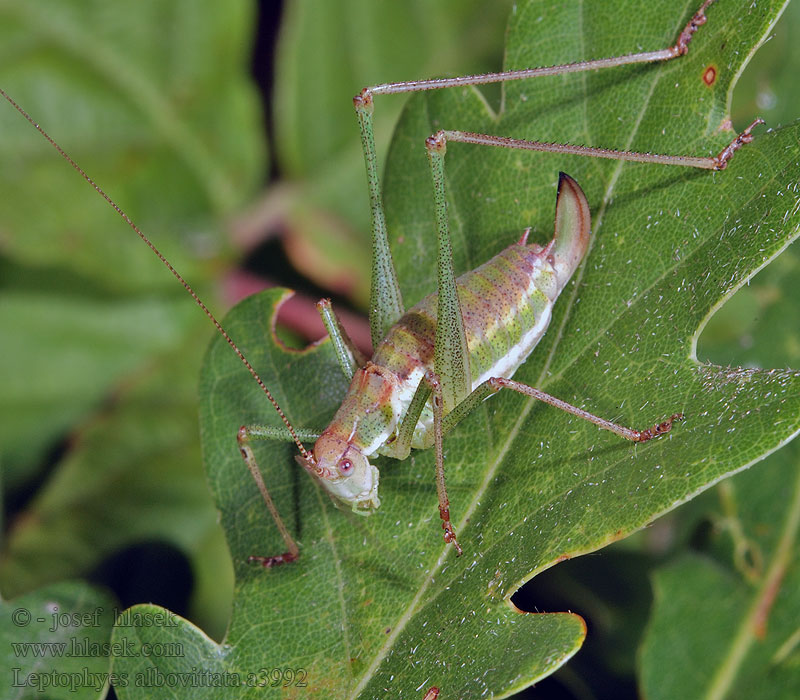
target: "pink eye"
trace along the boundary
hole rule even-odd
[[[343,476],[347,476],[351,474],[354,468],[353,463],[348,459],[342,459],[338,462],[337,466],[339,473]]]

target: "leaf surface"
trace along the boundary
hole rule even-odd
[[[210,272],[196,260],[215,252],[211,236],[219,232],[220,220],[251,195],[264,166],[264,150],[254,92],[244,70],[251,9],[243,0],[223,4],[148,0],[110,9],[107,3],[81,0],[1,0],[0,5],[0,84],[158,244],[169,259],[182,262],[181,271],[199,288]],[[195,321],[184,294],[125,224],[110,212],[107,203],[56,155],[52,147],[4,101],[0,114],[0,253],[2,356],[0,383],[7,388],[0,401],[0,448],[9,486],[28,476],[56,440],[80,423],[122,378],[146,364],[151,355],[177,346]]]
[[[182,290],[116,214],[4,99],[0,109],[0,336],[0,458],[6,525],[0,563],[0,587],[4,595],[15,595],[54,580],[88,574],[113,550],[143,539],[167,541],[194,558],[195,570],[202,569],[216,515],[202,475],[196,412],[197,369],[210,327]],[[205,289],[212,275],[225,272],[223,220],[252,196],[266,166],[259,104],[248,71],[253,4],[247,0],[222,3],[155,0],[112,5],[94,0],[0,0],[0,84],[127,212],[214,307]],[[226,580],[215,564],[215,584]],[[227,606],[222,602],[220,616],[226,621]]]
[[[694,515],[702,517],[691,546],[651,573],[655,599],[639,659],[639,678],[646,697],[793,698],[800,692],[800,677],[797,667],[800,638],[800,570],[797,557],[800,532],[800,446],[796,440],[754,469],[738,474],[695,502]],[[753,366],[799,365],[800,361],[800,319],[796,312],[797,245],[793,245],[720,311],[719,318],[712,319],[717,332],[704,334],[703,350],[708,354]]]
[[[419,697],[434,684],[448,697],[502,696],[525,687],[564,663],[579,647],[586,630],[576,614],[519,614],[507,600],[527,578],[567,557],[589,552],[636,530],[725,477],[778,448],[800,429],[800,377],[796,372],[726,369],[695,361],[694,338],[716,308],[798,234],[797,129],[761,135],[721,173],[454,146],[448,149],[447,173],[457,272],[475,267],[532,227],[539,243],[551,237],[557,170],[569,172],[585,188],[593,213],[594,242],[585,263],[559,301],[549,333],[516,377],[601,415],[643,428],[679,410],[688,416],[668,437],[635,447],[565,414],[514,395],[500,395],[481,405],[445,443],[451,511],[465,554],[460,560],[441,540],[430,451],[415,452],[403,463],[380,459],[382,507],[367,520],[337,509],[294,464],[290,445],[260,444],[256,454],[274,499],[303,548],[298,563],[267,572],[247,566],[247,555],[283,552],[281,542],[239,457],[235,437],[240,424],[278,421],[257,388],[221,339],[211,345],[202,379],[202,440],[209,478],[226,530],[238,580],[233,616],[224,644],[216,645],[187,623],[169,630],[170,638],[185,640],[213,673],[228,674],[246,688],[258,683],[260,669],[304,669],[308,686],[275,687],[274,694],[340,698]],[[475,89],[451,90],[412,99],[393,142],[385,180],[387,213],[406,304],[433,290],[435,267],[432,203],[422,139],[440,127],[650,151],[697,155],[717,153],[733,136],[724,126],[730,89],[744,62],[777,18],[783,3],[759,6],[730,2],[714,5],[687,58],[664,65],[635,67],[507,85],[499,116],[491,112]],[[644,3],[612,14],[607,3],[529,3],[519,6],[511,20],[505,64],[518,67],[661,48],[674,40],[690,15]],[[261,374],[295,425],[323,428],[346,386],[328,342],[298,353],[276,345],[271,328],[280,293],[275,291],[246,300],[226,319],[226,327]],[[147,663],[175,671],[192,667],[178,659],[149,659]],[[139,628],[115,633],[157,640],[159,628]],[[115,669],[145,670],[140,659],[116,659]],[[718,78],[710,88],[701,79],[713,63]],[[191,696],[220,697],[205,686]],[[244,695],[264,697],[266,689],[250,689]]]
[[[721,485],[716,516],[717,532],[713,549],[706,554],[688,553],[654,573],[655,603],[640,657],[641,685],[648,698],[795,698],[800,692],[800,675],[796,669],[800,654],[800,563],[797,556],[800,527],[800,478],[798,445],[796,441],[755,470],[748,471]]]
[[[486,3],[479,0],[408,0],[403,3],[376,3],[369,0],[295,0],[285,5],[276,55],[274,106],[276,157],[291,180],[269,197],[269,211],[280,219],[285,239],[285,247],[294,267],[326,289],[349,297],[362,308],[368,308],[370,267],[369,208],[363,206],[365,180],[360,141],[354,134],[355,119],[349,98],[368,85],[438,72],[442,74],[479,73],[493,69],[499,61],[505,22],[512,3],[508,0]],[[382,160],[404,101],[400,96],[383,102],[376,131],[377,152]]]
[[[0,674],[0,681],[8,696],[23,700],[46,697],[56,700],[102,698],[106,696],[109,683],[109,657],[102,650],[107,647],[116,611],[116,601],[107,593],[84,582],[66,581],[44,587],[10,601],[0,601],[0,641],[4,660]]]

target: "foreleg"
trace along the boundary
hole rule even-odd
[[[256,562],[267,568],[294,561],[299,557],[299,548],[296,542],[289,532],[275,505],[267,488],[252,449],[251,442],[255,440],[277,440],[294,442],[296,437],[306,441],[316,440],[320,433],[308,430],[295,430],[296,435],[291,435],[287,429],[270,426],[242,426],[237,433],[237,437],[240,453],[257,486],[266,506],[275,522],[278,529],[287,547],[287,551],[282,554],[271,556],[250,555],[248,562]]]

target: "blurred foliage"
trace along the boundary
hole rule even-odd
[[[640,656],[642,689],[647,698],[705,697],[722,698],[796,698],[800,692],[800,560],[797,555],[800,536],[800,454],[796,440],[756,469],[749,470],[717,487],[717,504],[707,512],[715,529],[704,547],[680,552],[653,572],[655,601]]]
[[[364,0],[298,0],[287,4],[278,48],[273,103],[276,157],[288,186],[270,199],[272,215],[279,213],[292,263],[317,284],[349,296],[362,310],[367,308],[369,289],[369,214],[361,148],[350,98],[367,85],[418,78],[486,72],[496,68],[502,60],[503,33],[512,4],[510,0],[488,3],[478,0],[415,0],[399,3]],[[379,158],[383,161],[388,142],[405,99],[401,97],[380,98],[376,105],[376,136]]]
[[[102,649],[107,649],[117,610],[113,596],[82,581],[65,581],[45,586],[15,598],[13,602],[0,601],[0,641],[6,661],[0,672],[0,682],[9,697],[23,698],[46,697],[55,700],[68,700],[103,697],[108,686],[108,661]],[[52,653],[41,653],[45,649],[53,649]]]
[[[227,3],[151,0],[113,7],[99,1],[1,0],[0,84],[103,186],[206,297],[216,297],[220,280],[231,278],[232,258],[278,232],[284,236],[291,260],[316,283],[365,307],[368,209],[357,131],[348,99],[364,85],[393,80],[488,71],[500,65],[508,3],[457,2],[378,3],[352,0],[287,1],[274,65],[275,91],[269,104],[276,180],[259,194],[268,169],[260,111],[247,66],[255,31],[255,6],[243,0]],[[170,542],[190,559],[196,586],[188,617],[219,640],[228,621],[233,584],[230,560],[200,465],[194,390],[201,351],[211,335],[207,323],[134,235],[25,122],[7,105],[0,112],[0,324],[0,462],[6,511],[0,585],[4,597],[25,594],[78,611],[75,599],[41,586],[66,578],[94,576],[110,554],[143,541]],[[704,496],[604,554],[561,565],[532,580],[528,609],[575,610],[590,619],[589,644],[560,674],[540,686],[535,697],[624,697],[636,689],[634,658],[648,606],[648,572],[655,567],[657,600],[638,672],[647,695],[669,664],[691,664],[679,656],[683,636],[660,626],[681,583],[721,575],[731,595],[708,613],[720,626],[726,601],[751,606],[763,581],[740,567],[734,542],[763,534],[763,515],[731,513],[730,503],[773,501],[776,528],[791,515],[780,510],[781,479],[759,479],[760,469],[786,472],[787,485],[798,470],[796,451],[780,453],[755,470]],[[798,274],[797,254],[790,248],[712,316],[697,346],[700,360],[753,367],[798,367],[800,347],[793,296]],[[737,129],[759,113],[772,126],[791,123],[800,112],[796,90],[798,3],[793,4],[740,79],[731,111]],[[742,687],[725,694],[772,688],[755,672],[774,662],[781,673],[797,679],[796,651],[789,627],[768,625],[770,659],[762,661],[755,641],[741,659]],[[382,163],[404,98],[392,96],[377,104],[378,138]],[[707,643],[724,659],[724,645],[748,620],[741,616],[726,619],[732,634]],[[5,610],[0,628],[11,641],[24,640],[8,623]],[[777,554],[762,543],[762,575]],[[713,623],[690,615],[681,625],[702,627]],[[671,647],[660,651],[654,631],[662,630]],[[544,604],[554,587],[562,593],[553,607]],[[17,603],[32,608],[39,603],[22,597]],[[621,601],[622,584],[636,587]],[[489,101],[497,105],[498,91],[489,89]],[[590,646],[595,633],[605,643]]]
[[[213,571],[215,595],[210,606],[192,613],[221,636],[230,600],[230,563],[224,552],[205,543],[220,540],[215,511],[204,484],[197,434],[195,387],[200,355],[211,333],[207,322],[149,251],[103,201],[8,104],[0,112],[1,187],[0,208],[0,387],[0,441],[6,521],[0,571],[2,595],[16,595],[51,581],[92,574],[110,554],[145,541],[170,542],[194,560],[196,573]],[[258,97],[247,72],[255,7],[243,0],[222,4],[152,0],[113,8],[102,2],[0,2],[0,84],[43,125],[206,295],[225,266],[224,222],[254,196],[266,165]]]

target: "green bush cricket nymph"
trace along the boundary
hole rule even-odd
[[[522,140],[445,129],[428,138],[425,144],[431,168],[438,240],[438,290],[407,311],[403,304],[389,247],[373,135],[373,99],[376,95],[468,86],[669,60],[686,54],[695,31],[706,22],[706,10],[714,0],[706,0],[685,26],[674,45],[660,50],[544,68],[444,79],[385,84],[364,89],[354,100],[362,139],[372,213],[373,261],[370,325],[375,352],[369,361],[359,355],[341,328],[328,302],[318,305],[343,371],[352,383],[334,418],[322,433],[294,428],[244,354],[183,278],[127,216],[3,90],[1,94],[34,125],[72,166],[110,203],[191,294],[267,395],[286,427],[242,426],[236,438],[242,455],[286,543],[286,552],[275,556],[254,556],[250,559],[267,567],[294,561],[300,549],[274,506],[252,451],[253,440],[287,440],[295,443],[300,453],[296,460],[335,498],[363,515],[379,508],[378,470],[368,459],[375,453],[404,460],[413,448],[436,447],[436,481],[444,539],[461,552],[451,521],[445,484],[443,438],[481,402],[504,387],[557,407],[634,442],[643,442],[669,431],[679,412],[645,430],[633,430],[588,413],[539,390],[511,379],[545,332],[556,299],[582,261],[590,241],[590,213],[586,198],[576,181],[562,173],[558,187],[554,237],[547,245],[527,244],[527,230],[519,240],[471,272],[455,280],[446,207],[444,160],[447,141],[508,148],[718,170],[723,170],[737,149],[752,139],[751,130],[761,120],[756,120],[715,157],[669,156]],[[314,449],[309,451],[303,444],[314,440]]]

